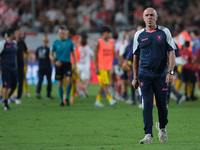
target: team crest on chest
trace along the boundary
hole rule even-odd
[[[162,40],[163,36],[161,35],[156,35],[157,40],[160,41]]]

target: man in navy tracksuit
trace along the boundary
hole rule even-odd
[[[168,139],[165,125],[166,126],[168,122],[167,115],[168,115],[167,102],[167,96],[168,86],[172,83],[173,77],[173,73],[175,62],[175,56],[174,51],[176,48],[175,44],[168,29],[164,27],[155,25],[158,17],[157,12],[152,8],[148,8],[143,12],[143,17],[146,27],[136,32],[134,38],[133,51],[134,55],[133,64],[133,72],[134,72],[132,84],[136,90],[139,85],[139,80],[140,82],[141,91],[143,96],[144,104],[143,114],[144,128],[146,136],[140,142],[140,144],[153,143],[153,137],[152,131],[153,121],[152,113],[153,105],[153,93],[155,93],[157,107],[158,109],[159,122],[156,123],[156,127],[160,133],[158,134],[160,142],[167,142]],[[140,62],[140,72],[138,77],[139,60]]]
[[[50,50],[48,46],[48,40],[47,36],[44,36],[43,41],[43,46],[41,46],[37,49],[35,54],[36,58],[37,60],[38,58],[39,72],[39,79],[37,87],[37,93],[36,97],[39,99],[41,98],[40,94],[43,78],[46,74],[47,82],[47,94],[46,99],[52,99],[51,94],[52,85],[51,82],[51,76],[52,72],[51,63],[49,57]]]
[[[17,81],[18,77],[16,61],[17,47],[17,43],[13,41],[14,37],[14,28],[13,30],[12,28],[7,30],[6,35],[7,35],[6,40],[0,41],[0,60],[1,58],[0,65],[0,72],[2,76],[2,94],[3,98],[2,103],[4,110],[9,110],[8,99],[12,94],[14,91],[17,85]]]

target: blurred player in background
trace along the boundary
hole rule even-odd
[[[120,76],[122,91],[122,96],[123,100],[127,100],[128,99],[128,95],[127,92],[129,84],[127,83],[130,83],[128,79],[129,75],[128,76],[130,69],[129,67],[125,68],[122,65],[123,70],[123,74]],[[125,59],[129,49],[127,49],[127,47],[130,41],[130,38],[128,34],[128,31],[123,31],[124,33],[124,40],[121,45],[120,47],[119,54],[121,56]]]
[[[100,86],[100,88],[98,94],[96,98],[96,101],[94,105],[97,107],[102,107],[104,106],[101,102],[102,95],[105,91],[105,93],[110,105],[113,106],[118,103],[113,99],[113,98],[109,91],[110,79],[110,70],[112,69],[113,65],[113,58],[115,54],[116,58],[123,62],[123,58],[122,58],[115,52],[113,43],[109,40],[110,36],[111,29],[107,26],[103,26],[102,28],[101,35],[102,33],[102,38],[98,39],[98,40],[95,45],[94,50],[94,59],[95,73],[97,74]]]
[[[195,64],[196,58],[194,54],[190,51],[189,50],[189,43],[190,45],[189,41],[186,41],[185,43],[185,47],[184,45],[183,50],[180,50],[179,55],[185,60],[186,60],[187,63],[184,65],[182,67],[181,77],[184,84],[184,88],[185,92],[186,100],[188,100],[187,87],[188,81],[192,84],[190,93],[191,97],[190,96],[191,100],[196,100],[198,99],[194,96],[194,92],[196,80],[195,72],[196,70]]]
[[[38,59],[39,72],[38,70],[39,74],[39,79],[37,87],[37,94],[36,96],[39,100],[41,97],[40,93],[43,79],[43,78],[46,74],[47,82],[47,93],[46,98],[47,100],[52,99],[51,94],[52,85],[51,80],[51,76],[52,72],[51,63],[49,57],[50,50],[48,46],[49,41],[47,36],[46,34],[43,38],[43,45],[38,48],[37,49],[35,54],[36,58],[37,61]]]
[[[112,97],[117,100],[122,100],[122,99],[121,95],[117,92],[117,88],[118,84],[122,84],[118,82],[120,82],[120,75],[122,75],[123,71],[120,65],[119,63],[118,65],[118,60],[114,55],[113,62],[113,67],[111,71],[111,75],[110,78],[112,93]],[[119,41],[118,39],[118,35],[115,31],[113,34],[112,32],[112,36],[111,41],[113,42],[114,48],[117,54],[118,53],[119,55],[119,50],[121,43],[120,39]]]
[[[74,53],[74,45],[72,40],[68,38],[67,40],[65,37],[65,29],[61,26],[58,31],[58,33],[59,39],[53,42],[50,54],[49,56],[51,61],[55,63],[56,70],[56,74],[55,79],[58,80],[58,90],[60,102],[60,106],[64,106],[63,99],[63,78],[65,74],[67,82],[66,95],[66,105],[68,106],[70,105],[69,101],[71,88],[72,80],[72,67],[70,58],[70,54],[71,52],[73,53],[74,61],[74,66],[76,70],[76,59]],[[56,57],[54,57],[54,52],[56,55]]]
[[[14,41],[13,43],[14,37],[14,30],[12,29],[8,29],[6,33],[7,35],[6,40],[1,41],[0,44],[0,54],[1,64],[0,73],[2,77],[2,94],[3,98],[2,102],[4,110],[9,110],[8,99],[12,94],[14,91],[17,85],[17,62],[16,58],[17,50],[17,45]]]
[[[78,63],[77,64],[78,69],[79,73],[79,90],[80,96],[81,94],[83,98],[86,97],[87,93],[88,85],[89,87],[91,77],[90,66],[90,62],[94,55],[94,53],[87,43],[88,37],[84,32],[81,36],[81,39],[80,44],[76,49],[80,55],[80,59]]]
[[[77,52],[75,51],[75,52],[70,54],[72,67],[72,84],[70,96],[70,103],[73,104],[74,102],[74,98],[76,95],[77,85],[76,83],[79,77],[78,76],[78,71],[76,67],[75,66],[73,54],[75,55],[76,59],[76,64],[79,60],[78,56],[79,57]],[[74,48],[75,50],[77,46],[79,42],[79,40],[78,36],[75,36],[76,33],[74,29],[72,28],[68,28],[65,32],[66,39],[71,39],[73,41],[74,45]],[[66,87],[65,85],[67,84],[65,81],[63,85]]]
[[[24,32],[20,30],[17,30],[15,33],[17,44],[18,49],[17,52],[17,60],[18,76],[18,81],[17,96],[15,102],[17,104],[21,104],[21,97],[23,90],[24,73],[24,57],[23,53],[25,52],[27,55],[27,47],[23,39],[24,39]]]
[[[29,56],[32,56],[30,55],[28,49],[28,45],[27,47],[27,52],[25,51],[23,52],[24,60],[24,77],[23,86],[26,98],[27,97],[31,97],[31,93],[30,95],[27,81],[26,77],[28,62],[28,58],[31,58],[31,60],[33,59]],[[26,37],[24,33],[24,37],[23,40],[25,40],[25,36]]]

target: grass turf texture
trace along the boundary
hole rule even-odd
[[[167,126],[168,137],[169,139],[167,143],[160,143],[157,136],[158,132],[155,128],[155,123],[158,119],[157,113],[157,109],[154,108],[153,112],[154,122],[153,130],[154,136],[154,144],[140,145],[139,142],[144,136],[142,116],[142,110],[137,107],[138,103],[134,106],[120,102],[115,107],[111,107],[105,97],[101,101],[105,104],[105,108],[95,108],[94,105],[95,98],[99,85],[91,85],[89,89],[90,97],[84,100],[80,98],[75,98],[75,103],[69,107],[60,107],[56,85],[54,85],[52,95],[54,96],[54,100],[49,101],[45,100],[46,91],[44,86],[42,94],[43,99],[39,100],[35,98],[35,86],[30,86],[31,98],[22,97],[22,105],[10,104],[11,111],[5,111],[1,108],[0,117],[1,118],[0,125],[1,129],[0,134],[0,149],[11,150],[82,150],[99,150],[103,149],[112,150],[141,150],[149,149],[147,150],[177,150],[181,149],[188,150],[193,150],[200,149],[199,137],[200,113],[200,101],[190,102],[184,102],[180,105],[176,105],[174,101],[170,101],[169,108],[169,122]]]

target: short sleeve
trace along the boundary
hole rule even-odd
[[[138,43],[139,32],[136,32],[136,33],[133,40],[133,54],[138,55],[140,54],[139,41]]]
[[[4,40],[2,41],[0,41],[0,54],[3,52],[6,41]]]
[[[177,48],[174,41],[168,28],[165,28],[164,31],[166,35],[166,41],[168,45],[168,49],[166,50],[170,51],[178,49]]]

